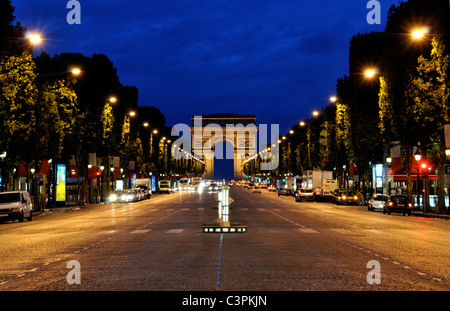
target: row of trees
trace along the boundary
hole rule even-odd
[[[394,141],[401,145],[402,155],[402,171],[397,173],[407,174],[407,194],[412,197],[412,183],[411,176],[414,150],[419,150],[422,156],[438,173],[438,197],[439,211],[445,214],[444,167],[446,162],[444,125],[449,123],[450,113],[449,93],[450,89],[449,71],[450,25],[450,10],[448,0],[432,0],[428,1],[410,0],[390,7],[385,31],[354,35],[350,42],[349,59],[349,74],[337,80],[336,97],[315,116],[294,125],[289,133],[280,138],[280,166],[278,172],[302,175],[303,170],[317,168],[336,171],[337,176],[346,176],[355,174],[362,178],[370,176],[372,164],[385,162]],[[420,29],[422,36],[410,34]],[[361,183],[361,187],[366,188],[368,183]]]
[[[0,30],[0,141],[2,189],[12,189],[19,163],[26,167],[28,185],[31,168],[35,171],[36,185],[42,177],[42,203],[46,202],[46,177],[48,173],[42,170],[43,160],[51,159],[53,163],[68,163],[70,159],[75,159],[81,188],[80,201],[85,202],[87,190],[88,165],[89,153],[96,153],[99,164],[108,165],[107,161],[113,156],[119,156],[125,177],[129,161],[135,161],[137,173],[141,170],[143,174],[166,174],[170,171],[193,170],[197,171],[202,170],[192,163],[171,160],[170,141],[165,138],[170,131],[166,128],[164,115],[155,107],[138,106],[138,88],[122,85],[112,62],[104,54],[95,54],[90,57],[75,53],[66,53],[50,57],[46,52],[33,59],[31,43],[26,39],[26,30],[18,22],[14,23],[13,8],[9,0],[1,2]],[[72,68],[78,68],[77,75],[73,74]]]

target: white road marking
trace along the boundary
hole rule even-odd
[[[130,233],[135,234],[143,234],[148,233],[151,229],[144,230],[140,229],[141,230],[136,230]]]
[[[183,229],[171,229],[167,231],[166,232],[166,233],[173,234],[179,234],[183,232],[185,230]]]
[[[318,231],[308,228],[301,228],[296,230],[300,231],[298,232],[305,233],[319,233]]]

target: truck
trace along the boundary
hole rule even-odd
[[[146,198],[149,200],[152,194],[151,179],[143,178],[145,179],[136,179],[135,182],[135,188],[139,188],[139,189],[143,190],[144,193]]]
[[[172,190],[171,185],[171,181],[169,180],[160,180],[159,183],[159,193],[166,193],[170,194],[170,193]]]
[[[303,178],[302,187],[312,189],[314,192],[314,197],[316,201],[328,200],[332,200],[334,190],[338,188],[338,183],[336,179],[333,179],[333,171],[315,170],[306,170],[303,174]]]

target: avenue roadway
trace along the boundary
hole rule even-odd
[[[155,195],[152,199],[130,204],[113,204],[91,205],[75,210],[35,216],[32,222],[7,222],[0,225],[0,291],[116,291],[304,291],[379,291],[448,290],[450,283],[450,222],[446,220],[367,211],[367,207],[337,206],[331,203],[304,202],[296,203],[293,197],[287,197],[263,190],[261,194],[234,186],[230,191],[233,201],[230,219],[248,226],[248,232],[231,234],[202,233],[201,226],[217,219],[217,211],[212,207],[215,203],[213,193],[198,193],[180,192],[168,195]],[[373,259],[379,263],[381,284],[368,284],[367,276],[375,266],[366,266]],[[79,284],[69,284],[67,277],[72,270],[66,264],[74,259],[79,263]]]

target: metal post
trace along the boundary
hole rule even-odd
[[[222,215],[222,226],[227,227],[231,226],[230,225],[229,218],[229,187],[227,186],[223,186],[222,191],[222,204],[223,208]]]

